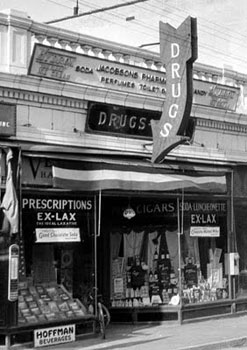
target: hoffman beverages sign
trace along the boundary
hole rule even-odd
[[[170,151],[178,145],[185,142],[189,138],[184,136],[185,135],[192,104],[193,94],[193,86],[192,65],[197,57],[197,38],[196,19],[189,17],[176,29],[168,24],[160,23],[160,35],[161,59],[166,68],[166,101],[159,121],[152,120],[151,122],[153,137],[153,147],[152,162],[157,163],[161,162]]]

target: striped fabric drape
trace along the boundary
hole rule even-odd
[[[167,170],[150,165],[142,166],[129,163],[121,164],[103,162],[78,162],[60,161],[55,163],[52,168],[53,176],[53,185],[57,188],[65,188],[74,190],[87,191],[110,190],[114,189],[118,190],[139,191],[171,191],[184,188],[193,191],[217,192],[221,193],[226,192],[226,176],[221,174],[217,177],[215,173],[213,176],[190,176],[172,173],[168,173]]]

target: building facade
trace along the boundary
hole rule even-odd
[[[177,320],[181,323],[194,318],[242,312],[247,309],[245,236],[246,218],[246,135],[247,131],[246,94],[246,76],[240,73],[202,65],[195,63],[193,69],[193,103],[186,135],[188,141],[172,150],[161,164],[152,164],[152,145],[151,120],[159,120],[167,99],[165,68],[158,54],[148,51],[101,40],[32,21],[26,14],[12,10],[0,13],[0,36],[1,40],[0,77],[1,188],[2,192],[1,267],[0,331],[9,342],[11,333],[30,332],[55,326],[77,325],[76,331],[91,319],[87,309],[87,298],[94,285],[98,288],[110,310],[113,321],[150,321]]]

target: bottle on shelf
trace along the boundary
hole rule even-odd
[[[158,271],[159,270],[155,269],[153,277],[154,282],[156,282],[157,283],[159,279],[158,272]]]
[[[158,256],[159,258],[157,247],[156,245],[154,254],[153,259],[153,266],[154,270],[157,270],[158,266]]]
[[[154,256],[154,260],[156,260],[157,262],[158,258],[158,254],[157,245],[155,248]]]
[[[171,267],[170,256],[169,258],[169,253],[162,252],[160,261],[159,266],[159,277],[162,288],[167,288],[170,282]]]
[[[189,257],[189,258],[185,260],[187,260],[187,263],[184,268],[184,275],[185,281],[188,287],[190,287],[197,286],[198,282],[197,266],[194,263],[194,262],[193,258]]]

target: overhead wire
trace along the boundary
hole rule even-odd
[[[103,12],[108,10],[115,9],[122,7],[129,6],[135,3],[145,2],[150,0],[133,0],[131,1],[114,5],[107,7],[100,8],[90,11],[86,13],[80,13],[77,15],[65,16],[67,17],[51,20],[46,22],[46,24],[50,24],[60,22],[62,21],[80,17],[93,14],[94,13],[99,12]]]
[[[200,49],[205,48],[206,50],[208,49],[212,52],[209,52],[209,55],[213,57],[213,52],[222,54],[222,51],[221,51],[213,46],[202,44],[200,44]],[[247,62],[243,57],[244,56],[240,56],[231,54],[228,53],[228,59],[233,58],[240,62],[242,62],[246,64]],[[217,36],[213,33],[207,31],[202,28],[201,31],[209,34],[215,36],[213,37]],[[177,13],[176,17],[184,20],[185,17]],[[150,7],[150,4],[145,4],[142,9],[147,10],[148,7]],[[152,6],[151,10],[158,15],[161,15],[161,13],[157,13],[157,11],[153,10],[153,8]],[[229,42],[229,37],[228,39],[223,37],[218,36],[218,38],[221,38]],[[243,44],[240,40],[239,47],[240,45],[242,49],[243,48]],[[185,12],[182,8],[181,11],[181,12]],[[186,16],[190,15],[188,14],[190,13],[186,13]],[[237,42],[236,45],[238,45]],[[157,6],[156,8],[158,8]],[[223,26],[222,28],[224,28]],[[232,44],[234,44],[233,42]],[[247,46],[246,47],[247,49]]]
[[[60,3],[62,2],[59,3],[54,0],[45,0],[48,2],[53,3],[59,6],[65,7],[66,8],[70,9],[72,8],[63,4]]]
[[[230,30],[225,27],[221,26],[218,24],[208,20],[206,20],[202,17],[200,17],[200,20],[210,23],[215,26],[216,26],[223,29],[225,31],[216,31],[219,33],[223,35],[222,37],[220,36],[224,40],[229,41],[229,36],[236,40],[240,41],[241,46],[242,44],[242,43],[239,38],[235,35],[232,35],[232,29]],[[160,11],[160,13],[156,11],[155,10],[155,9],[159,10],[161,8],[158,6],[154,7],[156,6],[151,5],[148,3],[143,3],[142,9],[148,8],[149,6],[152,13],[156,13],[158,15],[162,15]],[[92,7],[90,3],[86,1],[79,1],[79,3],[83,4],[87,4],[88,6],[92,8],[96,8],[95,6],[93,7]],[[183,11],[185,10],[176,6],[179,10],[180,12],[184,12],[188,17],[189,13],[188,11]],[[247,36],[242,33],[239,33],[235,31],[236,35],[237,33],[243,37],[247,38]],[[174,7],[172,7],[168,4],[166,3],[165,5],[172,10],[174,10]],[[180,15],[177,15],[182,19],[184,19],[184,16]],[[214,29],[210,27],[206,27],[210,30],[214,30]],[[227,29],[229,33],[227,34],[225,32],[226,28]],[[139,5],[135,4],[132,6],[136,7]],[[66,0],[72,2],[75,0]],[[161,11],[164,11],[166,9],[161,9]],[[224,35],[228,35],[225,38]],[[215,32],[212,34],[215,35]],[[207,33],[211,34],[210,32]],[[203,31],[205,31],[204,28]],[[157,0],[159,1],[161,0]]]
[[[203,21],[207,23],[209,23],[224,30],[224,31],[219,32],[224,35],[227,35],[228,40],[229,40],[229,36],[235,39],[239,40],[237,36],[232,34],[233,33],[240,35],[245,38],[247,39],[247,35],[244,35],[243,32],[239,32],[234,29],[234,32],[232,28],[230,29],[225,26],[220,25],[209,20],[204,18],[205,17],[197,16],[197,18],[199,18]],[[183,8],[179,7],[177,7],[180,12],[184,12],[187,15],[189,15],[189,12],[184,10]],[[167,7],[171,9],[173,8],[171,6],[167,4]],[[226,34],[225,32],[227,29],[228,33]],[[208,28],[210,28],[209,26]]]
[[[145,4],[143,4],[142,9],[146,9],[147,11],[149,9],[146,7],[150,7],[152,13],[156,13],[158,15],[162,15],[162,14],[154,10],[156,9],[154,8],[159,9],[158,5],[157,7],[152,6],[147,3]],[[80,5],[81,4],[85,4],[92,9],[97,9],[97,7],[96,6],[92,6],[92,4],[86,1],[79,0]],[[206,22],[211,23],[215,26],[219,27],[225,30],[227,28],[220,25],[210,21],[206,20],[202,17],[200,17],[200,19]],[[67,8],[71,8],[67,6],[57,2],[53,0],[46,0],[46,1],[54,3],[58,5],[58,6],[62,6]],[[235,39],[239,40],[236,36],[231,34],[232,32],[232,30],[231,30],[229,35],[227,34],[227,38],[221,37],[225,40],[229,40],[229,37],[230,36]],[[186,15],[190,15],[188,11],[184,11],[184,9],[177,7],[178,8],[180,12],[184,12]],[[180,19],[184,19],[184,16],[177,14],[176,16],[182,18]],[[173,9],[171,6],[166,3],[166,7]],[[247,38],[247,36],[242,33],[238,33],[241,35],[246,38]],[[74,0],[66,0],[72,3],[74,3]],[[136,7],[138,5],[135,3],[132,4]],[[224,36],[225,32],[224,32],[219,32],[222,33]],[[124,2],[120,4],[118,5],[123,5],[124,3]],[[165,9],[161,9],[161,11],[165,11]],[[116,15],[114,14],[110,14],[114,16]],[[209,27],[207,27],[210,29],[213,29]],[[104,9],[107,10],[107,8]],[[148,27],[148,25],[145,26]]]
[[[142,9],[147,9],[145,10],[149,11],[148,8],[149,6],[152,12],[152,13],[156,13],[158,15],[162,15],[162,14],[154,10],[154,8],[159,9],[159,7],[154,7],[146,3],[147,4],[143,4]],[[81,4],[85,4],[89,7],[93,9],[97,9],[97,7],[95,6],[91,6],[93,5],[88,2],[79,0],[80,5]],[[227,38],[221,37],[225,40],[229,40],[229,35],[235,39],[236,39],[240,40],[235,36],[231,34],[227,35]],[[60,6],[60,5],[65,7],[69,8],[69,7],[56,2],[53,0],[45,0],[51,2],[52,2]],[[209,21],[206,21],[204,18],[200,17],[202,20],[213,24],[218,26],[224,29],[226,28],[219,25]],[[184,9],[178,7],[178,9],[182,12],[186,13],[186,15],[189,15],[189,13],[185,11],[184,10]],[[146,24],[147,23],[142,22],[145,27],[150,28],[152,29],[151,27]],[[184,20],[184,16],[177,14],[177,17],[179,17]],[[113,14],[107,11],[106,13],[110,14],[108,15],[116,16],[116,14]],[[173,8],[166,3],[166,6],[169,8],[173,9]],[[72,3],[74,3],[74,0],[66,0]],[[137,3],[133,3],[133,6],[136,7],[137,5]],[[165,9],[161,9],[161,11],[165,11]],[[247,36],[242,35],[242,36],[247,38]],[[118,5],[122,5],[125,3],[122,3]],[[222,33],[224,35],[225,33],[223,32],[219,32]],[[209,27],[207,27],[210,29],[213,29]],[[152,30],[156,31],[156,29],[154,29]],[[212,34],[215,36],[215,33]],[[111,21],[111,23],[115,23],[113,22]],[[204,29],[201,31],[205,31]],[[210,32],[207,33],[211,34]],[[107,10],[107,8],[104,9]],[[119,18],[121,17],[119,16],[118,16]],[[242,41],[241,44],[242,46]]]
[[[147,2],[142,3],[142,11],[144,10],[149,13],[153,13],[159,16],[164,16],[164,11],[166,14],[166,18],[171,19],[175,19],[181,22],[186,17],[181,14],[182,13],[189,15],[189,13],[183,9],[178,7],[179,11],[174,14],[165,9],[161,9],[157,6],[154,6]],[[230,43],[233,45],[241,46],[242,49],[244,45],[247,48],[236,35],[231,34],[229,35],[219,30],[215,33],[215,29],[207,25],[204,26],[200,25],[200,31],[229,42],[229,36],[235,39]],[[157,28],[150,25],[146,23],[141,20],[135,18],[135,27],[134,31],[144,34],[152,39],[152,31],[157,37]],[[112,8],[103,13],[107,16],[105,16],[100,18],[102,21],[124,27],[126,25],[108,18],[111,17],[126,20],[126,18],[124,15],[116,14],[116,10],[112,13],[113,8]],[[221,50],[217,49],[214,46],[202,44],[200,44],[200,49],[206,52],[209,50],[208,55],[212,57],[216,54],[222,54]],[[228,52],[225,58],[229,60],[233,58],[238,61],[246,64],[247,62],[242,56],[234,55]],[[210,21],[205,20],[203,17],[199,17],[200,21],[206,22],[218,27],[219,28],[225,29],[225,27],[221,26]],[[80,6],[82,4],[86,5],[90,8],[98,9],[96,6],[92,7],[92,5],[86,1],[79,1]],[[61,6],[61,3],[57,3],[53,0],[47,0],[47,1],[55,3],[59,6]],[[169,9],[174,10],[174,9],[166,3],[166,7]],[[143,30],[137,29],[136,30],[136,26],[140,26]],[[135,2],[132,6],[136,7],[139,5]],[[67,0],[72,3],[74,0]],[[95,13],[91,15],[95,18]],[[141,46],[149,46],[145,44]],[[62,5],[66,8],[68,6]],[[245,37],[244,35],[241,36]],[[145,30],[148,29],[148,31]],[[224,36],[227,35],[227,37]]]
[[[226,41],[229,42],[229,36],[233,38],[234,40],[238,40],[239,41],[239,45],[242,47],[243,45],[247,47],[236,35],[229,34],[222,31],[217,30],[216,34],[215,32],[216,31],[212,28],[208,26],[203,26],[200,28],[201,32],[205,32],[214,36],[215,37],[216,36],[219,38],[221,38]],[[206,20],[202,17],[198,17],[197,15],[197,19],[205,21],[205,22],[212,23],[212,24],[225,30],[227,28],[211,22]],[[178,8],[180,12],[186,13],[184,14],[187,16],[191,14],[187,11],[183,11],[185,10],[181,8]],[[178,13],[172,15],[181,18],[181,20],[185,18],[184,16]],[[147,9],[151,6],[149,4],[145,4],[147,5],[143,7],[143,9],[149,11],[149,9]],[[158,15],[161,15],[161,12],[156,12],[158,11],[153,10],[153,8],[150,8],[152,11]],[[207,28],[213,31],[212,33],[206,30],[204,29]],[[172,9],[172,7],[166,4],[167,7]],[[247,37],[246,35],[242,35],[243,37],[247,39]],[[162,9],[162,11],[164,11],[169,12],[165,9]],[[238,45],[235,41],[234,44]],[[231,33],[233,32],[231,29]],[[219,35],[219,33],[221,34],[223,35]],[[226,35],[226,37],[223,36]]]
[[[178,14],[172,15],[179,18],[181,19],[180,23],[183,19],[184,21],[185,16],[181,15],[177,13]],[[149,12],[151,11],[147,8],[151,6],[149,4],[145,4],[148,6],[143,6],[142,10],[143,9],[147,11]],[[204,30],[205,26],[201,28],[202,33],[203,32],[206,32],[215,36],[215,32],[213,33]],[[152,13],[154,13],[160,16],[163,14],[161,13],[151,9],[152,11]],[[181,12],[183,12],[188,16],[190,15],[189,12],[187,12],[181,9]],[[229,41],[229,35],[225,38],[222,35],[221,39],[222,38]],[[238,39],[238,38],[232,35],[231,35],[234,39]],[[163,9],[161,10],[166,12],[171,13]],[[209,27],[205,27],[210,29],[214,30],[213,29]],[[225,34],[224,32],[220,32],[221,34]],[[200,19],[201,19],[203,20],[204,19],[200,17]],[[216,35],[219,37],[221,36]],[[218,30],[217,34],[219,32]],[[170,18],[172,18],[171,16]],[[224,28],[223,26],[222,28]],[[197,18],[198,20],[198,17]],[[242,42],[241,43],[242,45]]]
[[[99,18],[104,22],[108,22],[106,23],[117,25],[121,27],[125,28],[125,23],[123,23],[117,22],[117,23],[113,20],[104,18]],[[123,19],[125,21],[126,18],[125,17],[118,14],[114,13],[114,15],[110,12],[108,11],[104,13],[106,14],[104,15],[112,17],[114,16],[114,19],[117,18]],[[138,30],[138,32],[143,34],[146,36],[150,36],[152,39],[152,35],[149,33],[142,30]],[[89,15],[95,18],[98,18],[96,13],[92,13],[93,14]],[[49,24],[50,22],[50,24],[54,22],[53,21],[49,21],[45,23]],[[141,25],[138,26],[145,27],[145,23]],[[84,12],[83,16],[87,16],[86,12],[85,14]],[[81,1],[78,3],[82,3]],[[97,7],[94,8],[98,9]],[[78,16],[74,17],[77,18]],[[74,0],[70,0],[72,1]],[[146,1],[148,0],[144,0]],[[148,29],[148,26],[147,27]],[[155,33],[155,30],[154,31]]]

